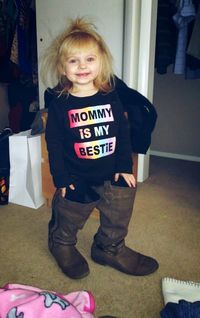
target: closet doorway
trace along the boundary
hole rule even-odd
[[[189,44],[197,21],[200,17],[200,1],[189,1],[192,7],[190,9],[187,26],[187,36],[185,48],[185,63],[183,68],[177,71],[176,64],[179,30],[175,24],[173,16],[178,15],[182,12],[178,6],[179,1],[164,1],[158,0],[158,7],[157,28],[155,66],[153,101],[158,112],[158,121],[153,135],[151,147],[151,154],[158,156],[200,162],[200,149],[199,145],[200,127],[200,109],[199,105],[200,97],[200,56],[198,59],[187,53]],[[198,35],[198,44],[200,48],[200,38]],[[199,28],[198,34],[200,34]]]
[[[29,129],[35,117],[36,112],[39,108],[38,97],[38,71],[36,29],[36,23],[35,0],[23,0],[19,1],[11,0],[0,0],[0,76],[1,118],[3,120],[1,123],[1,129],[2,129],[8,126],[12,129],[14,133]]]

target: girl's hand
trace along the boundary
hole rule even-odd
[[[60,189],[61,191],[61,196],[64,198],[66,195],[66,187]],[[75,188],[73,184],[70,184],[69,186],[71,190],[75,190]]]
[[[117,182],[119,178],[119,176],[122,176],[130,188],[131,187],[136,187],[136,182],[135,178],[133,174],[123,173],[116,173],[115,176],[115,182]]]

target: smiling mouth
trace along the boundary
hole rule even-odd
[[[89,75],[89,73],[80,73],[76,74],[78,77],[85,77]]]

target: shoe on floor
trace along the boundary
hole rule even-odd
[[[65,275],[73,279],[80,279],[88,275],[89,273],[89,267],[87,262],[85,259],[77,249],[74,245],[69,245],[53,244],[53,247],[50,248],[50,251],[56,260],[59,266]]]
[[[124,245],[124,243],[114,247],[104,249],[99,246],[94,242],[91,249],[91,256],[92,260],[99,264],[104,265],[108,265],[120,271],[130,275],[141,276],[149,275],[157,270],[159,266],[158,262],[154,259],[152,257],[146,256],[132,250]]]

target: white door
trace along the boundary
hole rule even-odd
[[[94,22],[98,29],[98,32],[102,35],[110,49],[114,59],[114,64],[115,72],[120,78],[122,75],[123,39],[124,6],[124,0],[108,0],[104,1],[100,0],[50,0],[46,1],[36,0],[37,33],[38,58],[40,67],[40,58],[44,51],[48,46],[50,42],[67,24],[67,20],[70,18],[74,18],[78,16],[85,16]],[[39,77],[39,86],[40,108],[43,108],[44,104],[43,95],[45,89]]]

